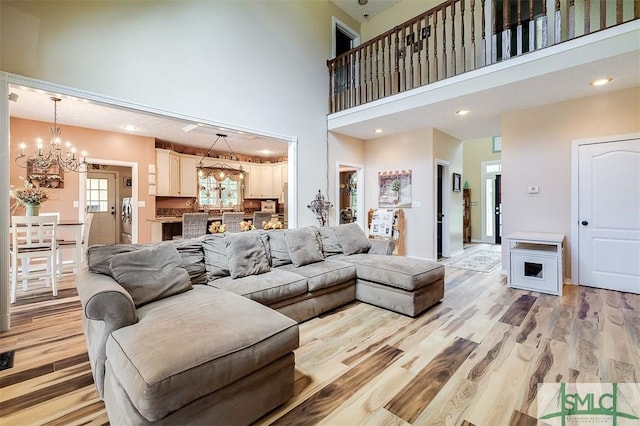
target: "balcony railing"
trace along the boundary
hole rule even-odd
[[[327,62],[330,76],[329,112],[334,113],[422,86],[488,65],[630,21],[640,17],[640,0],[556,0],[554,10],[549,10],[546,0],[449,0]]]

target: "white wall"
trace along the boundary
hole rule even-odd
[[[298,138],[298,225],[314,224],[315,220],[304,204],[321,188],[327,188],[326,125],[328,82],[326,60],[331,54],[331,14],[350,25],[353,21],[327,1],[213,1],[209,2],[179,1],[146,2],[3,1],[1,5],[2,31],[0,66],[2,70],[181,114]]]
[[[640,132],[640,87],[605,94],[508,113],[502,119],[502,156],[503,236],[519,231],[564,233],[567,240],[566,277],[571,277],[570,263],[571,215],[571,140]],[[527,186],[539,185],[539,194],[527,194]],[[503,263],[507,265],[506,252],[503,247]]]
[[[433,129],[428,128],[422,130],[365,141],[365,210],[378,207],[378,173],[384,171],[405,170],[412,169],[412,201],[421,203],[421,207],[405,208],[406,232],[405,236],[407,256],[433,259],[434,253],[434,191],[433,178],[434,174],[433,151]]]

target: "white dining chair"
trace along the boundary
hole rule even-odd
[[[12,216],[10,253],[11,261],[11,303],[15,303],[16,299],[17,281],[21,278],[24,292],[28,290],[28,280],[38,278],[44,278],[46,285],[51,287],[53,295],[57,296],[56,278],[57,268],[57,218],[53,216]],[[18,260],[20,260],[20,274],[18,267]]]
[[[86,263],[86,253],[88,246],[88,241],[94,215],[94,213],[86,213],[83,226],[82,224],[81,240],[71,239],[58,239],[58,275],[60,276],[64,270],[72,269],[73,273],[77,273],[80,267]],[[73,250],[72,255],[72,260],[65,263],[62,259],[64,250]]]

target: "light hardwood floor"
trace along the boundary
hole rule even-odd
[[[296,376],[295,397],[283,406],[259,420],[259,424],[393,425],[418,424],[535,425],[536,389],[540,382],[640,382],[640,296],[584,287],[565,285],[563,298],[510,289],[499,272],[483,273],[447,268],[445,299],[416,319],[357,302],[301,324],[301,342],[296,354]],[[0,424],[104,424],[108,422],[104,408],[94,389],[82,331],[80,307],[73,283],[54,299],[48,292],[12,306],[12,330],[0,334],[1,351],[16,349],[14,367],[0,372]]]

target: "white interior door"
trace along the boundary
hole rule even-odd
[[[640,293],[640,139],[579,145],[578,186],[578,236],[579,240],[578,275],[578,284],[627,292]]]
[[[89,245],[97,244],[112,245],[119,241],[116,238],[116,219],[120,217],[116,212],[116,208],[117,174],[106,172],[91,172],[87,174],[86,191],[86,211],[94,214],[89,240]]]

